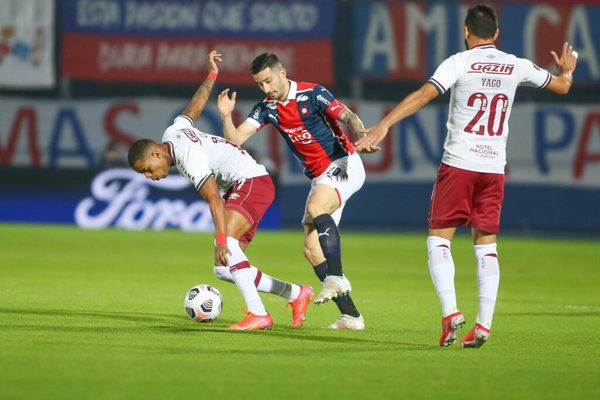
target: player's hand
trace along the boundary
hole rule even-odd
[[[223,244],[221,245],[216,246],[215,251],[215,259],[223,265],[227,265],[228,263],[228,256],[232,254],[228,248],[227,244]]]
[[[355,142],[355,146],[357,147],[357,151],[364,153],[372,153],[380,150],[379,143],[384,139],[388,132],[388,128],[378,124],[365,130],[365,135]]]
[[[554,62],[559,71],[564,72],[572,72],[576,69],[577,57],[573,53],[573,47],[566,42],[563,44],[562,51],[560,57],[558,57],[557,53],[551,50],[551,54],[554,60]]]
[[[209,53],[208,57],[207,68],[209,73],[218,73],[219,71],[216,61],[222,62],[222,54],[216,51],[217,50],[213,50]]]
[[[373,145],[372,146],[357,148],[357,151],[364,154],[373,153],[378,151],[382,149],[379,146]],[[361,139],[366,137],[368,131],[365,128],[361,129],[359,133],[355,135],[356,137],[355,144],[359,142],[360,140]]]
[[[230,116],[234,109],[237,95],[235,91],[231,93],[231,99],[228,94],[229,89],[224,89],[218,96],[217,102],[218,104],[218,109],[222,117],[226,117]]]

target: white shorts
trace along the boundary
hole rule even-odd
[[[317,185],[326,185],[334,188],[340,200],[340,207],[334,211],[331,215],[337,226],[339,224],[344,207],[349,198],[363,186],[365,179],[365,172],[363,164],[359,155],[356,151],[353,155],[334,160],[322,174],[311,181],[311,189],[307,197],[307,204]],[[305,212],[302,220],[302,224],[308,224],[312,223],[312,219],[308,213],[305,204]]]

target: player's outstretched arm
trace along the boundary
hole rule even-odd
[[[431,83],[426,83],[419,89],[410,94],[406,97],[389,113],[378,123],[365,131],[365,135],[355,143],[359,151],[371,149],[379,144],[384,139],[388,132],[390,127],[396,123],[410,116],[418,111],[439,95],[437,90]]]
[[[343,122],[353,134],[355,139],[358,140],[365,136],[366,132],[363,123],[358,116],[350,110],[346,109],[341,113],[339,120]],[[368,153],[375,152],[381,149],[377,146],[371,146],[368,148],[362,148],[360,151],[364,153]]]
[[[214,50],[209,53],[208,57],[207,68],[209,73],[207,77],[197,90],[189,103],[183,112],[183,114],[188,116],[194,121],[196,121],[201,113],[204,109],[208,101],[210,94],[215,82],[219,70],[216,61],[222,62],[222,55],[215,50]]]
[[[227,265],[228,257],[231,253],[228,248],[226,239],[227,235],[226,230],[226,222],[225,211],[223,201],[218,189],[215,179],[211,176],[202,187],[199,191],[200,195],[207,201],[214,222],[215,228],[216,245],[215,254],[215,259],[223,265]]]
[[[558,94],[567,94],[572,86],[573,80],[573,73],[576,67],[577,59],[577,53],[573,51],[573,47],[566,42],[563,45],[560,58],[555,51],[550,51],[557,68],[560,72],[558,75],[553,75],[551,80],[547,87],[548,90]]]
[[[218,95],[218,107],[222,122],[224,137],[228,140],[240,146],[256,132],[256,127],[249,122],[245,121],[236,128],[232,120],[232,113],[235,107],[235,104],[237,93],[233,91],[230,98],[229,95],[229,89],[225,89]]]

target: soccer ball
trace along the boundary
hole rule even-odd
[[[200,284],[190,288],[184,299],[184,307],[187,315],[193,320],[197,322],[210,322],[216,319],[220,314],[222,310],[222,298],[220,292],[215,287],[205,284]]]

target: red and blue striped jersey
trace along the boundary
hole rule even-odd
[[[355,153],[355,147],[342,130],[338,121],[343,111],[347,109],[345,105],[334,98],[332,94],[323,86],[312,83],[290,81],[290,88],[286,101],[280,101],[274,100],[268,97],[255,105],[249,115],[247,120],[256,126],[257,130],[269,123],[273,124],[284,139],[292,151],[304,166],[304,173],[311,179],[317,177],[323,173],[332,161]]]

